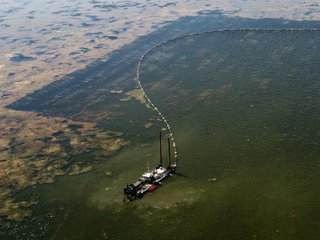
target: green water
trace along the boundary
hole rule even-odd
[[[73,177],[65,176],[58,178],[54,184],[38,186],[25,192],[25,196],[38,194],[40,202],[34,209],[34,216],[12,231],[17,231],[20,239],[38,239],[31,236],[46,239],[107,239],[153,239],[169,238],[174,239],[306,239],[311,240],[320,238],[320,218],[319,161],[320,125],[319,80],[320,34],[308,32],[224,32],[191,37],[172,42],[159,48],[147,57],[142,66],[141,79],[149,96],[168,119],[174,130],[179,152],[178,172],[182,174],[169,178],[161,188],[138,201],[127,203],[122,203],[122,189],[125,184],[136,179],[145,169],[148,161],[155,166],[158,158],[157,130],[164,125],[156,121],[151,129],[144,129],[143,125],[153,116],[152,112],[136,101],[121,103],[121,115],[116,122],[101,122],[100,127],[106,129],[111,126],[125,132],[132,143],[110,159],[99,164],[92,172]],[[99,103],[92,111],[98,111],[108,101]],[[23,232],[29,236],[23,238]]]

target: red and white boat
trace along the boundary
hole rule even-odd
[[[161,184],[163,180],[164,180],[174,173],[175,173],[176,169],[176,164],[171,164],[170,139],[168,137],[168,166],[166,167],[163,166],[162,147],[161,130],[159,136],[160,144],[160,162],[158,166],[152,171],[148,171],[143,174],[136,182],[129,184],[123,189],[124,193],[124,202],[127,198],[130,202],[131,201],[141,198],[148,192],[157,189],[157,186]],[[175,161],[176,162],[176,158]]]

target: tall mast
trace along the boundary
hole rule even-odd
[[[162,143],[161,130],[159,132],[159,139],[160,153],[160,161],[159,166],[162,166],[163,159],[162,156]]]
[[[168,158],[169,160],[168,167],[171,168],[171,151],[170,146],[171,142],[170,141],[170,137],[168,137]]]

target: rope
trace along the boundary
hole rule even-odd
[[[210,30],[202,32],[191,33],[186,35],[177,36],[173,36],[172,38],[165,40],[152,47],[145,52],[140,58],[136,70],[136,78],[139,87],[143,94],[145,99],[150,105],[154,111],[156,111],[159,116],[166,126],[166,127],[169,132],[169,136],[171,140],[174,154],[175,162],[174,166],[176,166],[178,157],[177,147],[172,129],[169,123],[165,117],[157,107],[155,106],[146,93],[141,83],[140,74],[141,70],[141,66],[147,55],[148,55],[154,50],[168,43],[178,40],[193,36],[223,32],[320,32],[320,29],[305,29],[301,28],[297,29],[289,28],[282,28],[278,29],[274,28],[241,28],[239,29],[224,29]]]

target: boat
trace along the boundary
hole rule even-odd
[[[168,136],[168,166],[166,167],[163,166],[162,147],[162,135],[160,130],[159,135],[160,157],[160,161],[158,166],[152,171],[148,170],[139,177],[136,182],[128,184],[123,190],[124,194],[124,201],[128,200],[131,201],[142,198],[147,192],[153,191],[157,189],[159,185],[161,185],[164,180],[176,172],[176,160],[174,164],[171,163],[171,155],[170,146],[171,142]]]

